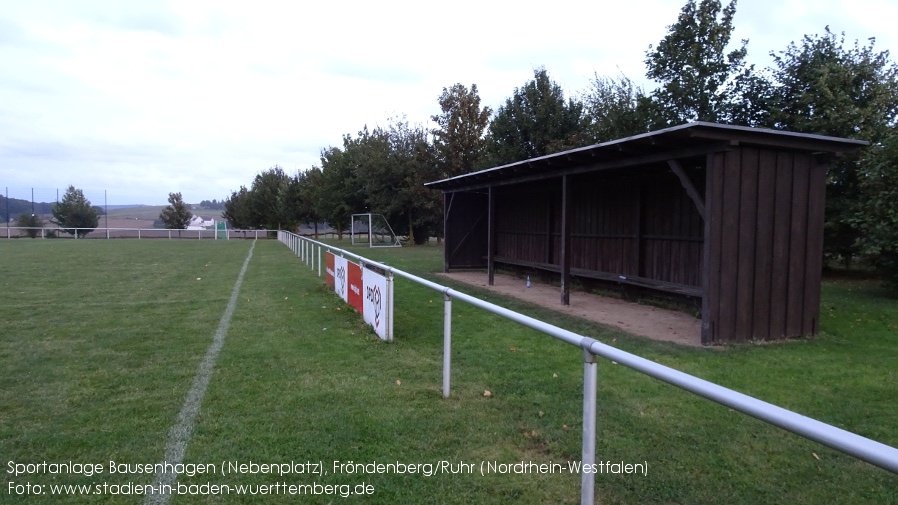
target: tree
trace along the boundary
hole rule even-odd
[[[898,117],[898,67],[890,61],[888,51],[875,52],[873,38],[868,46],[860,46],[856,41],[853,48],[844,48],[844,34],[840,38],[827,27],[824,36],[805,36],[800,46],[793,43],[784,51],[774,57],[773,75],[776,85],[771,115],[776,127],[796,132],[862,139],[877,145],[890,135]],[[861,153],[840,158],[828,175],[825,238],[825,251],[830,258],[842,258],[847,268],[862,242],[862,234],[852,216],[861,211],[868,198],[861,184],[864,160]]]
[[[159,216],[160,219],[168,229],[186,229],[192,217],[192,213],[187,208],[186,204],[183,202],[181,192],[176,193],[169,193],[168,199],[169,205],[163,209]]]
[[[338,233],[338,239],[342,240],[343,231],[349,227],[352,214],[365,209],[364,197],[357,178],[356,165],[352,155],[356,150],[352,148],[353,142],[351,136],[347,134],[343,139],[344,149],[332,147],[321,151],[321,168],[322,174],[321,193],[327,197],[320,198],[317,208],[320,214]]]
[[[442,202],[440,193],[423,185],[427,182],[438,178],[436,156],[433,147],[428,141],[428,131],[421,125],[411,125],[404,118],[392,120],[388,129],[377,128],[367,137],[360,137],[360,146],[365,146],[363,160],[358,166],[359,179],[364,181],[364,191],[367,207],[373,212],[381,213],[399,229],[405,228],[410,242],[416,244],[424,244],[430,236],[441,236],[442,224]]]
[[[864,204],[854,218],[853,224],[860,230],[862,238],[859,242],[860,253],[874,265],[888,287],[898,293],[898,204],[898,129],[895,129],[890,137],[870,150],[865,160],[865,171],[859,185],[862,192],[865,196]]]
[[[490,124],[486,142],[487,154],[482,162],[482,166],[497,166],[537,157],[586,145],[589,141],[584,123],[583,104],[572,99],[565,101],[563,92],[559,85],[550,79],[546,69],[534,69],[534,78],[520,88],[516,88],[512,97],[507,99],[505,104],[499,108]]]
[[[252,210],[250,207],[250,197],[249,192],[245,186],[241,186],[239,191],[232,191],[231,195],[225,199],[223,203],[224,209],[222,216],[230,225],[233,229],[253,229],[252,220]]]
[[[290,178],[280,166],[275,166],[256,175],[250,189],[248,202],[250,210],[251,220],[250,224],[255,227],[272,230],[281,229],[281,225],[289,220],[284,208],[279,205],[285,200],[279,200],[278,196],[287,185]]]
[[[304,172],[299,173],[297,176],[299,188],[300,214],[303,220],[309,221],[313,223],[315,240],[318,240],[319,227],[319,222],[323,220],[323,216],[320,212],[320,202],[324,195],[322,193],[323,175],[320,168],[314,166]]]
[[[52,210],[53,219],[51,221],[62,228],[64,232],[82,237],[98,226],[99,219],[96,211],[85,197],[82,190],[70,185],[64,195],[61,201],[54,204]]]
[[[647,77],[661,84],[651,95],[658,108],[660,124],[653,125],[659,127],[695,121],[719,122],[726,120],[735,94],[735,81],[742,71],[747,53],[747,40],[743,40],[740,48],[726,53],[733,29],[733,19],[736,8],[736,0],[724,8],[719,0],[689,0],[683,7],[676,23],[668,27],[668,33],[655,48],[650,45],[646,55]]]
[[[30,238],[36,238],[40,232],[40,228],[43,228],[44,222],[42,218],[34,214],[28,213],[23,213],[17,218],[16,226],[22,228],[27,228],[24,233]]]
[[[590,137],[595,142],[603,142],[635,135],[649,131],[652,121],[647,110],[648,98],[642,89],[636,86],[630,79],[623,75],[618,78],[608,77],[601,77],[596,74],[594,79],[590,84],[590,88],[584,96],[584,105],[589,126]]]
[[[446,178],[471,172],[478,165],[483,153],[484,145],[483,136],[492,111],[489,107],[481,107],[476,84],[472,84],[470,90],[458,82],[450,88],[444,88],[439,100],[441,113],[430,118],[440,126],[432,131],[434,139],[433,144],[440,167],[440,172],[437,178]]]

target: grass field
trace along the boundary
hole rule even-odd
[[[181,484],[369,484],[375,489],[371,496],[175,496],[170,503],[510,503],[578,503],[579,475],[479,475],[480,461],[560,463],[579,459],[582,398],[581,351],[459,302],[453,306],[453,395],[441,398],[442,298],[436,293],[403,280],[396,281],[395,343],[384,343],[284,246],[274,241],[258,241],[184,458],[189,463],[322,461],[331,475],[212,474],[181,475]],[[196,373],[218,327],[251,241],[19,241],[0,241],[0,462],[6,477],[0,489],[0,503],[142,503],[139,496],[20,496],[10,493],[9,483],[56,484],[151,483],[153,475],[9,475],[8,462],[158,463]],[[598,475],[599,503],[898,503],[898,477],[608,362],[599,362],[599,460],[648,464],[647,475]],[[460,286],[464,290],[673,367],[894,446],[898,446],[896,349],[898,345],[898,308],[869,281],[843,280],[825,285],[819,338],[722,350],[692,349],[651,342]],[[334,475],[333,462],[475,463],[475,474]],[[421,275],[442,266],[442,249],[430,247],[357,251]]]

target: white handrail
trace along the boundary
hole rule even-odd
[[[594,355],[608,359],[647,375],[809,439],[820,443],[894,473],[898,474],[898,449],[808,417],[615,348],[596,340],[544,322],[378,262],[373,261],[346,250],[288,232],[280,231],[277,238],[286,244],[288,240],[307,242],[354,258],[442,293],[447,305],[455,298],[549,335],[584,350],[584,372],[583,465],[592,464],[595,456],[596,374]],[[581,504],[593,504],[595,475],[583,473],[581,485]],[[444,355],[444,396],[448,396],[450,370],[448,357]],[[450,324],[444,321],[444,352],[448,353]],[[451,308],[447,307],[444,312],[446,318],[451,317]]]

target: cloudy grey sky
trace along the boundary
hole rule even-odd
[[[584,92],[594,75],[624,74],[645,85],[643,60],[648,44],[656,44],[675,20],[685,0],[638,0],[611,2],[572,0],[495,2],[462,0],[439,2],[389,0],[328,2],[187,0],[171,1],[80,1],[0,0],[0,192],[8,186],[10,197],[29,198],[33,186],[37,200],[51,201],[70,184],[83,188],[95,205],[107,190],[109,204],[164,204],[169,192],[181,191],[188,202],[224,197],[276,163],[292,174],[318,163],[321,148],[340,145],[342,136],[404,114],[410,122],[430,125],[443,86],[477,83],[484,104],[495,108],[533,76],[533,68],[544,66],[569,96]],[[806,34],[822,33],[826,24],[850,41],[875,37],[877,50],[890,50],[895,61],[898,41],[890,25],[898,18],[898,3],[893,0],[740,0],[737,10],[735,39],[749,38],[749,61],[763,67],[770,64],[769,51],[780,51]]]

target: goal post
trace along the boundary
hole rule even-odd
[[[370,247],[401,247],[401,243],[384,216],[380,214],[370,213],[364,213],[362,214],[353,214],[351,221],[351,240],[353,245],[359,245],[366,244]]]

